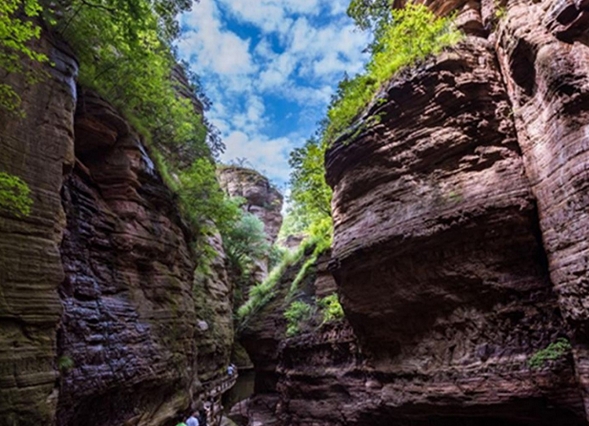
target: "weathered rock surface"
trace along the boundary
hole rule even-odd
[[[0,170],[20,177],[30,186],[33,205],[31,215],[25,218],[0,210],[0,425],[161,425],[174,424],[198,401],[211,397],[218,413],[222,395],[229,385],[226,373],[233,337],[231,288],[225,269],[225,259],[218,235],[210,237],[208,242],[218,254],[195,278],[195,255],[189,247],[194,238],[182,222],[174,193],[163,182],[140,137],[111,105],[91,92],[76,87],[77,64],[70,51],[45,33],[38,43],[41,51],[47,52],[55,66],[48,69],[49,78],[32,87],[14,75],[8,79],[23,99],[24,119],[0,116]],[[208,423],[217,426],[221,416]]]
[[[534,198],[525,172],[508,96],[490,43],[480,38],[469,38],[456,48],[393,79],[382,93],[385,103],[373,106],[366,115],[380,115],[381,123],[363,128],[353,140],[340,139],[327,155],[327,180],[334,189],[333,211],[335,226],[333,267],[346,314],[369,359],[368,366],[381,375],[378,408],[359,410],[358,425],[368,421],[378,424],[451,424],[459,419],[465,424],[584,424],[584,412],[571,357],[563,360],[551,370],[531,370],[527,362],[536,352],[567,333],[551,283],[540,236]]]
[[[279,191],[272,185],[266,177],[254,170],[242,167],[234,166],[223,166],[218,171],[218,177],[222,187],[227,194],[232,197],[240,197],[245,198],[246,202],[244,209],[258,217],[264,224],[267,237],[269,242],[273,243],[276,239],[282,223],[281,208],[282,210],[283,197]]]
[[[232,287],[226,268],[226,261],[221,238],[218,233],[208,238],[208,244],[217,255],[207,264],[197,269],[195,275],[194,293],[196,306],[197,324],[198,371],[201,382],[207,383],[226,375],[226,369],[230,362],[232,347],[234,339],[233,320]]]
[[[302,260],[287,269],[276,286],[272,300],[247,322],[239,334],[239,342],[246,350],[253,364],[255,373],[255,394],[276,394],[276,384],[278,380],[279,346],[284,339],[286,332],[286,321],[284,317],[285,305],[285,299],[288,294],[291,285],[302,265]]]
[[[512,101],[519,142],[531,187],[538,204],[540,230],[548,258],[551,281],[559,298],[559,306],[572,332],[576,372],[583,388],[585,411],[589,414],[589,284],[588,277],[589,239],[588,198],[589,176],[587,166],[589,158],[589,48],[586,41],[589,18],[586,2],[576,1],[546,1],[537,3],[525,1],[509,5],[506,16],[499,28],[497,39],[497,51]]]
[[[189,408],[198,381],[195,337],[197,325],[192,289],[194,265],[188,245],[188,238],[178,216],[173,195],[161,181],[138,136],[106,102],[89,92],[84,92],[79,98],[75,124],[76,167],[65,183],[62,194],[68,222],[61,248],[65,277],[59,289],[64,311],[59,332],[58,352],[61,359],[70,359],[73,365],[62,372],[57,422],[66,425],[111,425],[131,421],[146,425],[158,425]]]
[[[71,169],[74,159],[73,116],[76,100],[75,78],[78,64],[65,47],[47,37],[35,42],[35,48],[49,56],[55,67],[43,67],[48,74],[44,81],[32,86],[20,75],[0,76],[1,81],[11,83],[21,95],[25,118],[19,118],[4,113],[0,114],[0,171],[10,173],[23,179],[30,187],[33,204],[31,214],[25,218],[18,218],[0,209],[0,426],[50,425],[54,417],[57,400],[55,382],[58,376],[55,367],[56,330],[61,316],[61,306],[57,290],[64,277],[59,250],[59,244],[65,223],[60,195],[63,173]]]

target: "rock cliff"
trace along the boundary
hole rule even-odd
[[[582,1],[423,1],[438,14],[457,13],[457,22],[468,35],[460,44],[399,73],[382,89],[378,97],[326,154],[327,179],[334,191],[332,206],[335,230],[330,265],[346,315],[346,321],[283,342],[277,349],[275,416],[285,425],[466,425],[470,426],[589,425],[589,371],[587,329],[587,171],[588,46],[589,8]],[[563,338],[573,347],[537,365],[532,362]]]
[[[264,223],[266,235],[269,242],[273,243],[276,239],[282,223],[282,217],[281,212],[283,201],[283,197],[279,191],[271,184],[267,178],[255,170],[237,166],[222,166],[218,171],[218,175],[221,185],[227,194],[232,197],[241,197],[245,199],[246,203],[243,207],[246,211],[255,215]]]
[[[62,307],[57,289],[65,278],[59,248],[66,222],[60,195],[63,176],[71,170],[74,164],[74,143],[73,120],[76,101],[75,79],[78,66],[73,56],[65,46],[50,38],[43,38],[34,44],[38,50],[47,53],[56,66],[47,70],[50,74],[44,83],[30,87],[22,76],[14,75],[8,77],[18,93],[22,93],[25,117],[17,120],[14,116],[0,114],[0,170],[22,178],[29,186],[33,203],[31,213],[27,218],[19,218],[0,209],[0,425],[51,425],[57,405],[56,332],[61,318]]]
[[[23,98],[25,118],[0,117],[0,169],[22,178],[30,187],[33,206],[31,215],[19,218],[7,211],[0,212],[0,425],[158,425],[173,424],[199,401],[210,397],[218,405],[227,386],[226,373],[233,337],[231,287],[226,274],[223,250],[218,236],[209,237],[208,243],[218,256],[195,276],[195,267],[201,264],[191,247],[195,237],[182,221],[175,195],[164,182],[140,136],[117,110],[96,94],[76,86],[76,58],[66,47],[47,34],[38,42],[41,50],[49,55],[56,67],[47,67],[48,79],[25,90],[25,81],[11,81]]]
[[[191,257],[189,242],[177,212],[171,191],[161,181],[139,138],[110,106],[92,93],[83,91],[79,93],[75,122],[76,167],[64,182],[63,197],[67,223],[61,249],[65,278],[59,289],[64,310],[58,334],[58,356],[71,360],[72,367],[62,372],[58,412],[59,423],[73,425],[91,424],[96,425],[119,424],[130,421],[156,425],[189,406],[197,386],[195,303],[192,296],[192,283],[195,264]],[[87,413],[96,413],[90,419]]]

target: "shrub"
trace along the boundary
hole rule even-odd
[[[344,318],[344,312],[342,307],[339,301],[338,294],[334,293],[319,300],[318,305],[322,308],[323,316],[323,322],[326,323],[339,320]]]
[[[392,18],[384,23],[372,48],[373,55],[366,68],[366,72],[351,79],[345,79],[339,84],[339,88],[328,112],[328,124],[325,130],[324,136],[330,144],[339,133],[349,126],[361,111],[373,98],[383,83],[389,80],[400,69],[430,55],[439,53],[443,48],[459,41],[461,36],[458,30],[453,27],[451,18],[438,18],[426,6],[409,3],[405,8],[392,11]]]
[[[250,288],[248,300],[237,309],[237,330],[240,331],[246,328],[249,321],[274,297],[276,285],[279,283],[287,269],[301,261],[305,253],[317,244],[317,240],[311,238],[306,240],[295,250],[285,250],[283,257],[280,263],[272,269],[264,281]]]
[[[0,210],[3,210],[20,217],[29,215],[33,202],[30,196],[30,188],[22,179],[14,175],[0,171]]]
[[[544,349],[538,351],[528,360],[528,364],[530,368],[534,369],[538,369],[544,367],[548,361],[554,361],[559,359],[563,357],[571,351],[572,347],[568,339],[564,338],[559,338],[554,342],[549,345]]]
[[[287,320],[287,324],[286,335],[290,337],[297,335],[301,330],[301,326],[307,321],[311,319],[313,312],[313,308],[308,303],[301,301],[293,301],[290,305],[286,311],[284,312],[284,316]]]
[[[270,251],[270,246],[266,239],[266,235],[264,231],[264,225],[259,218],[252,214],[248,213],[242,213],[239,218],[223,235],[224,248],[229,260],[233,266],[242,272],[246,272],[252,265],[255,260],[263,259],[267,257]]]
[[[60,371],[65,373],[69,371],[74,368],[75,364],[71,357],[70,357],[66,355],[63,355],[58,358],[57,362],[57,366]]]

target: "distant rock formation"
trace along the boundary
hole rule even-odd
[[[230,197],[241,197],[245,199],[246,203],[243,207],[245,211],[253,214],[261,220],[264,224],[268,241],[271,243],[275,242],[282,223],[282,216],[281,211],[283,203],[283,196],[270,182],[267,178],[255,170],[238,166],[221,166],[218,170],[218,176],[221,186]]]

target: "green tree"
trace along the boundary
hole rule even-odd
[[[239,219],[241,212],[237,203],[231,200],[227,200],[216,179],[214,162],[207,158],[199,158],[187,169],[178,174],[178,193],[181,201],[181,205],[185,217],[189,218],[193,227],[202,232],[207,232],[210,227],[207,223],[210,219],[219,231],[224,235],[231,231],[235,223]]]
[[[266,258],[269,254],[270,250],[270,246],[266,240],[266,235],[264,231],[264,224],[255,215],[248,213],[243,213],[239,219],[224,233],[223,240],[225,251],[230,262],[234,267],[243,273],[248,271],[256,260],[261,260]]]
[[[358,27],[365,30],[367,29],[371,29],[376,32],[379,27],[390,20],[390,13],[392,0],[352,0],[348,6],[347,13],[355,22]]]
[[[340,83],[338,91],[330,106],[327,114],[328,120],[323,136],[327,144],[332,143],[340,133],[351,125],[353,121],[369,103],[374,97],[382,85],[401,69],[429,56],[440,53],[442,49],[458,42],[461,38],[461,33],[452,25],[452,18],[438,18],[426,6],[410,3],[404,8],[391,11],[391,19],[384,23],[373,46],[372,55],[365,72],[351,79],[345,79]]]
[[[364,29],[378,24],[376,38],[371,48],[372,56],[363,73],[351,78],[347,76],[339,83],[338,89],[328,109],[327,116],[320,126],[317,137],[311,138],[301,147],[291,152],[290,163],[293,170],[290,181],[291,191],[290,199],[291,205],[285,225],[294,230],[303,230],[308,234],[325,236],[325,241],[329,241],[332,230],[330,212],[331,190],[325,181],[324,155],[327,149],[343,131],[350,128],[355,120],[373,99],[381,87],[399,70],[440,51],[460,39],[460,33],[453,27],[451,18],[437,18],[426,6],[409,3],[405,8],[391,11],[389,0],[352,0],[348,12]],[[358,123],[358,127],[369,125],[369,123]]]
[[[290,197],[291,207],[286,222],[293,229],[302,230],[308,234],[322,235],[329,240],[331,232],[331,211],[330,204],[332,192],[325,180],[324,156],[327,145],[323,141],[316,138],[311,138],[303,146],[292,151],[290,155],[289,163],[292,169],[290,180],[291,193]]]
[[[37,0],[1,0],[0,5],[0,72],[5,74],[20,73],[25,75],[28,84],[33,84],[38,81],[41,76],[39,72],[35,72],[31,65],[36,62],[48,62],[47,56],[31,48],[29,44],[31,40],[40,38],[41,28],[34,22],[43,10]],[[6,83],[0,83],[0,109],[22,115],[21,107],[21,99],[12,86]]]

